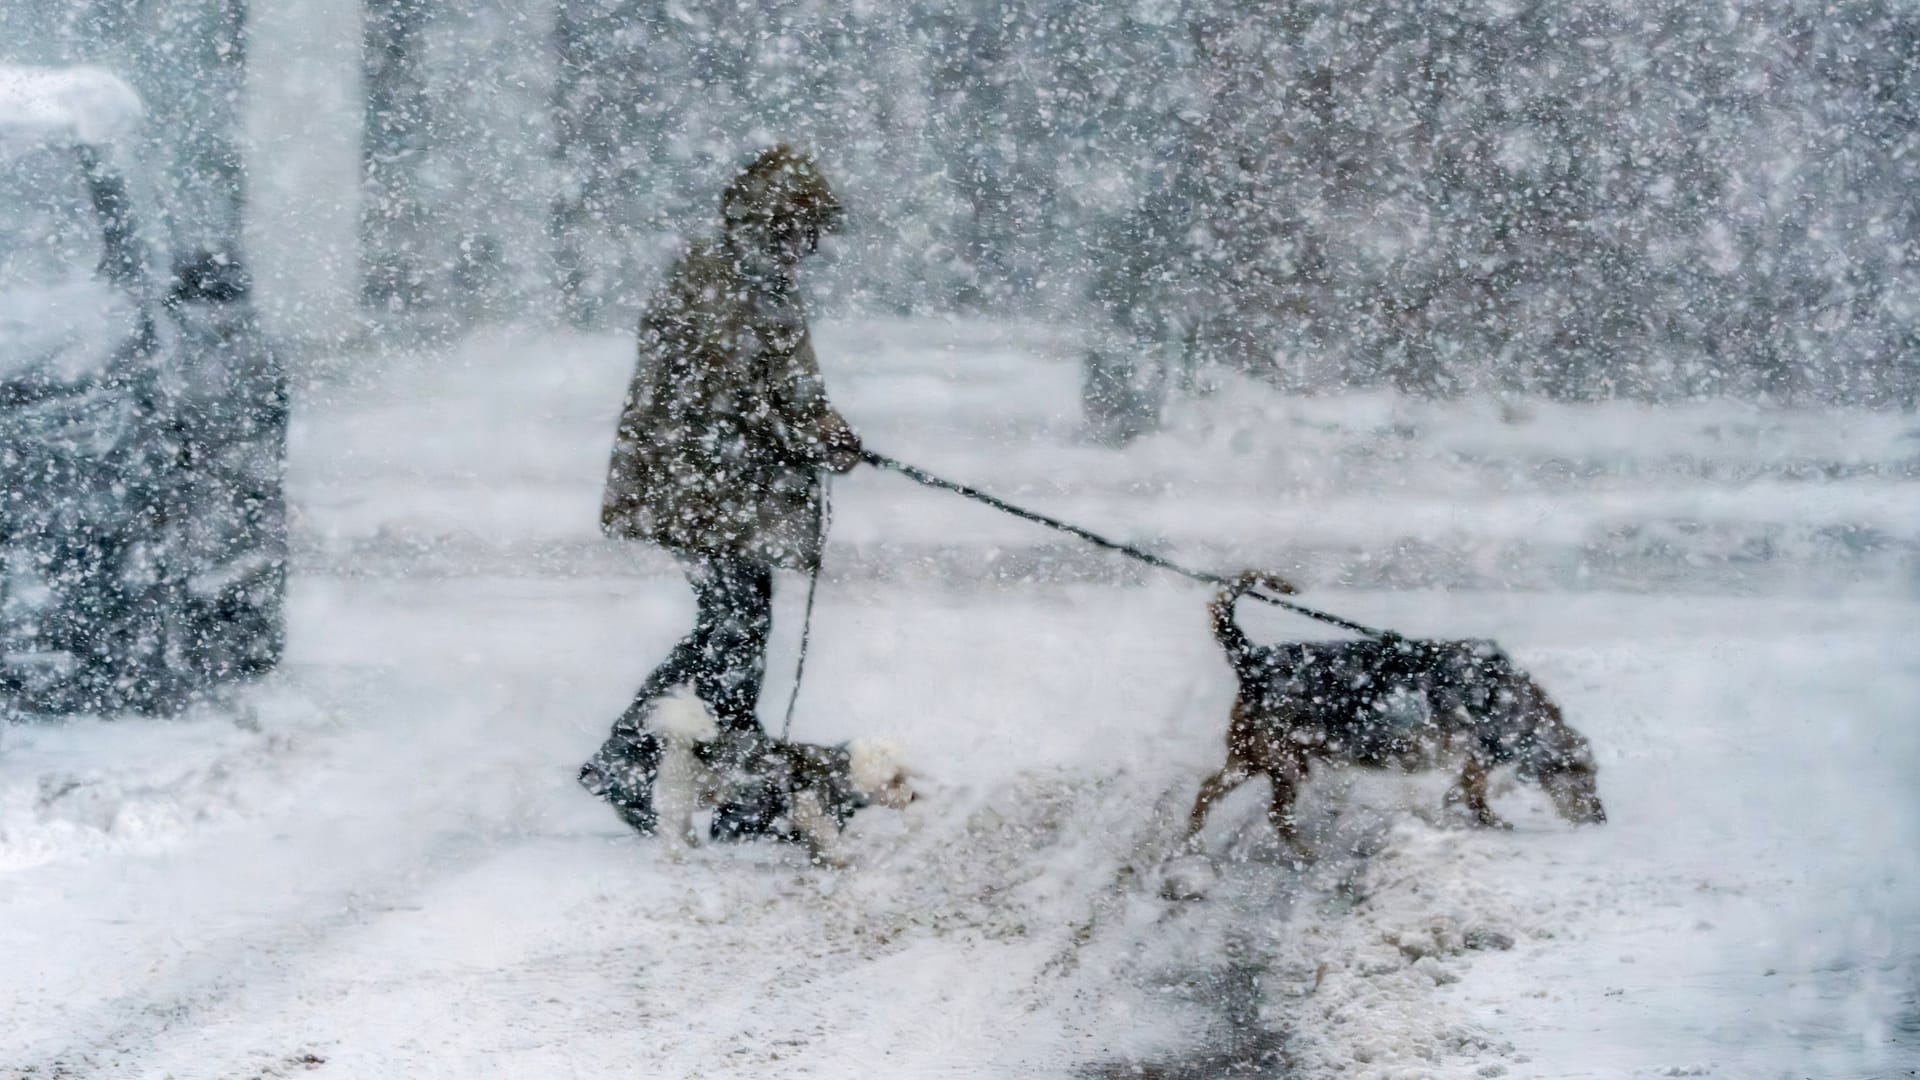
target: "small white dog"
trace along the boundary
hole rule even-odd
[[[814,861],[835,867],[846,864],[835,850],[846,823],[858,809],[873,805],[902,810],[916,798],[910,771],[902,764],[897,746],[888,740],[860,739],[841,747],[781,741],[759,733],[723,733],[711,711],[692,693],[682,690],[658,702],[646,725],[661,740],[661,756],[653,793],[662,837],[674,858],[682,857],[688,846],[699,842],[692,819],[699,810],[745,799],[753,803],[757,814],[754,831],[805,844]]]

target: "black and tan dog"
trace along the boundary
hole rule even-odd
[[[1595,784],[1596,769],[1587,740],[1566,724],[1559,709],[1540,686],[1491,641],[1405,639],[1252,644],[1235,619],[1235,603],[1251,588],[1291,593],[1296,590],[1276,576],[1249,571],[1221,589],[1211,604],[1213,630],[1240,681],[1227,737],[1227,764],[1202,784],[1189,818],[1188,843],[1197,837],[1213,804],[1249,779],[1264,775],[1272,782],[1269,822],[1298,852],[1309,853],[1296,831],[1294,802],[1313,762],[1424,771],[1457,759],[1463,762],[1459,782],[1448,797],[1464,803],[1480,825],[1503,826],[1487,803],[1489,770],[1507,763],[1546,792],[1561,815],[1574,823],[1600,823],[1606,818]]]
[[[770,838],[804,844],[814,862],[833,867],[847,864],[838,850],[839,835],[857,811],[873,805],[902,810],[916,798],[911,772],[900,761],[898,750],[886,739],[857,739],[846,745],[828,746],[774,738],[758,730],[721,731],[709,707],[688,691],[661,698],[649,714],[646,734],[656,748],[649,808],[659,815],[644,831],[658,834],[676,859],[697,839],[693,817],[702,807],[716,809],[710,832],[714,839]]]

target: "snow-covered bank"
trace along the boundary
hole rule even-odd
[[[872,447],[1088,526],[1160,545],[1211,566],[1286,566],[1318,586],[1773,593],[1920,584],[1920,423],[1903,413],[1768,410],[1728,401],[1659,409],[1638,405],[1411,401],[1377,393],[1298,399],[1234,379],[1212,397],[1175,403],[1167,430],[1117,452],[1080,441],[1075,358],[1070,340],[1033,333],[990,333],[977,325],[865,323],[823,327],[820,349],[836,398]],[[597,542],[594,516],[610,427],[629,374],[631,344],[623,337],[557,339],[507,332],[476,339],[459,354],[388,354],[325,370],[307,395],[329,402],[295,432],[296,541],[305,559],[332,572],[453,572],[490,562],[497,571],[537,563],[617,574],[632,564]],[[1045,575],[1107,581],[1132,569],[1029,525],[890,476],[863,469],[834,485],[836,573],[945,580]]]
[[[1222,808],[1208,837],[1222,877],[1203,901],[1162,899],[1160,860],[1200,777],[1218,761],[1232,687],[1192,586],[1128,572],[1056,571],[1025,527],[870,473],[844,483],[795,734],[809,740],[892,733],[927,775],[928,799],[856,819],[856,870],[822,875],[775,849],[709,849],[673,866],[573,787],[571,771],[692,611],[669,563],[602,544],[591,532],[606,437],[626,374],[626,341],[510,335],[316,375],[298,400],[292,472],[301,548],[287,668],[238,703],[183,719],[7,728],[0,752],[0,1076],[821,1076],[1195,1075],[1271,1049],[1303,1076],[1899,1075],[1920,1056],[1920,899],[1916,633],[1912,438],[1902,417],[1758,413],[1729,406],[1625,415],[1571,408],[1509,425],[1487,404],[1218,398],[1183,405],[1170,430],[1117,455],[1075,442],[1073,367],[1023,338],[921,325],[823,332],[830,381],[873,444],[1050,509],[1231,567],[1313,532],[1368,556],[1452,519],[1479,557],[1525,527],[1606,549],[1607,529],[1726,508],[1732,526],[1870,523],[1890,538],[1884,563],[1791,543],[1750,574],[1684,576],[1685,595],[1610,587],[1572,566],[1519,589],[1380,589],[1309,565],[1314,603],[1413,633],[1497,636],[1560,697],[1598,752],[1610,824],[1573,831],[1523,787],[1496,796],[1514,832],[1463,831],[1437,812],[1442,777],[1316,784],[1309,805],[1343,843],[1300,873],[1268,843],[1252,787]],[[799,590],[783,589],[767,713],[784,706]],[[1258,636],[1321,634],[1314,625],[1248,613]],[[1843,583],[1837,595],[1810,595],[1799,573]],[[1415,488],[1439,517],[1404,516]],[[1692,550],[1660,562],[1680,576]]]

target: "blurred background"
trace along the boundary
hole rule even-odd
[[[129,77],[150,106],[146,158],[164,163],[179,247],[240,244],[254,265],[268,321],[283,338],[338,345],[378,327],[446,335],[481,322],[534,319],[584,328],[624,328],[679,236],[711,220],[715,191],[755,146],[785,138],[816,149],[854,208],[852,234],[815,284],[829,312],[1020,314],[1096,330],[1127,362],[1094,378],[1185,380],[1215,362],[1300,390],[1380,385],[1436,396],[1485,389],[1574,399],[1712,396],[1912,406],[1920,370],[1920,12],[1888,0],[1787,0],[1731,5],[1480,0],[1156,0],[1098,5],[1027,0],[861,3],[640,0],[183,0],[14,0],[0,9],[0,34],[14,63],[100,63]]]

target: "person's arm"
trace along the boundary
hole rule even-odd
[[[803,329],[794,348],[770,374],[771,400],[784,447],[798,459],[845,473],[858,464],[861,442],[848,423],[828,402],[823,380],[809,334]]]

